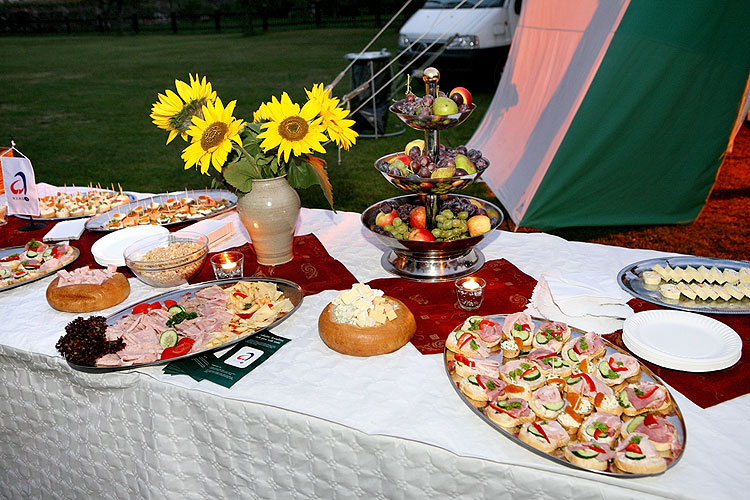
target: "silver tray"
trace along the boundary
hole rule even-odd
[[[234,208],[237,203],[237,196],[229,191],[225,190],[211,189],[194,192],[191,190],[188,194],[197,201],[198,196],[205,195],[209,196],[215,200],[225,199],[228,202],[226,207],[203,216],[162,224],[153,224],[157,225],[170,226],[183,223],[197,221],[213,217],[226,212]],[[109,229],[105,227],[112,219],[113,215],[118,214],[123,214],[125,215],[131,211],[133,207],[128,205],[114,207],[109,211],[92,217],[86,222],[85,227],[87,230],[104,232],[116,231],[118,229]],[[136,201],[137,205],[145,206],[153,202],[164,204],[167,199],[181,197],[181,192],[174,193],[164,193],[145,198],[141,198]]]
[[[80,250],[77,248],[69,245],[74,254],[70,257],[58,267],[19,282],[4,286],[0,286],[0,292],[16,288],[39,280],[47,277],[55,273],[77,260],[80,255]],[[14,254],[23,252],[25,246],[21,246],[11,247],[0,249],[0,258],[4,258]],[[49,244],[53,246],[57,244]]]
[[[117,191],[113,191],[109,189],[84,187],[64,187],[53,190],[56,192],[62,192],[69,193],[82,192],[97,191],[109,193],[120,193]],[[94,217],[96,215],[77,215],[79,216],[59,217],[33,217],[34,220],[39,221],[60,221]],[[136,196],[130,193],[122,193],[127,196],[131,202],[138,200]],[[16,216],[20,218],[28,218],[28,216]]]
[[[117,311],[106,318],[106,324],[109,326],[114,324],[119,320],[131,314],[134,308],[142,303],[163,302],[167,300],[173,300],[177,301],[185,295],[192,295],[197,291],[217,284],[223,288],[229,287],[239,281],[254,282],[267,282],[274,283],[293,304],[293,309],[267,326],[254,331],[249,331],[246,335],[217,346],[177,357],[145,363],[128,365],[104,367],[79,365],[66,360],[71,368],[88,373],[104,373],[129,370],[145,367],[162,365],[227,348],[240,342],[259,331],[270,329],[283,322],[295,312],[300,307],[305,293],[298,284],[284,279],[260,277],[244,277],[222,280],[215,280],[192,285],[157,295]]]
[[[568,462],[558,448],[559,456],[547,453],[537,449],[519,439],[516,433],[512,433],[489,419],[482,411],[485,403],[474,401],[464,395],[458,387],[459,376],[455,375],[450,363],[454,358],[454,352],[444,348],[444,365],[445,371],[454,389],[463,402],[484,422],[518,445],[538,455],[564,466],[601,475],[624,478],[633,478],[659,475],[665,473],[645,474],[640,474],[612,471],[612,464],[607,471],[599,471],[590,469]],[[679,441],[682,446],[680,453],[673,457],[667,458],[668,463],[667,470],[671,469],[681,458],[684,453],[687,438],[686,429],[682,413],[675,400],[670,393],[672,404],[671,412],[664,416],[675,428]],[[641,379],[662,385],[668,391],[667,386],[647,367],[641,363]],[[617,352],[631,355],[604,339],[606,349],[606,355]],[[484,316],[502,325],[506,314]],[[502,351],[494,350],[490,358],[500,361],[502,366],[503,358]],[[582,336],[586,333],[576,328],[570,327],[572,339]],[[533,318],[536,327],[549,320]],[[458,325],[454,331],[462,325]]]
[[[640,261],[627,266],[618,273],[617,282],[624,290],[635,297],[654,304],[669,308],[692,312],[699,312],[717,314],[750,314],[750,301],[746,298],[742,300],[732,300],[727,302],[722,300],[704,301],[699,299],[691,300],[683,297],[678,301],[670,301],[663,299],[657,287],[647,287],[642,280],[642,273],[651,269],[654,265],[658,264],[663,266],[682,267],[689,265],[696,268],[703,265],[709,268],[715,266],[722,270],[726,268],[738,270],[743,267],[750,267],[750,262],[724,259],[717,259],[689,256],[657,258]]]

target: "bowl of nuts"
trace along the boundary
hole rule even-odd
[[[202,233],[182,231],[178,234],[172,233],[145,238],[127,247],[124,251],[125,263],[139,279],[149,285],[156,287],[169,287],[183,284],[198,274],[207,258],[208,252],[208,237]]]

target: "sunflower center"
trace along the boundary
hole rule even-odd
[[[203,132],[200,141],[202,149],[206,151],[221,144],[225,137],[228,130],[228,125],[225,123],[220,121],[210,124]]]
[[[289,141],[297,141],[303,139],[307,134],[309,129],[307,121],[296,115],[294,116],[289,116],[282,121],[279,127],[279,133],[282,138]]]

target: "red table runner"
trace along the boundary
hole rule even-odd
[[[245,276],[270,276],[290,280],[299,284],[308,296],[324,290],[341,290],[350,288],[357,280],[342,263],[331,257],[315,235],[309,234],[295,237],[293,247],[294,257],[291,262],[278,266],[258,266],[252,245],[248,244],[235,249],[243,252],[245,256]],[[21,227],[27,224],[27,220],[9,216],[7,225],[0,227],[0,248],[24,245],[32,238],[40,240],[57,222],[48,222],[44,228],[33,231],[20,231]],[[95,261],[90,249],[94,242],[108,233],[85,231],[79,240],[71,241],[71,245],[81,250],[79,259],[68,267],[69,270],[85,266],[100,267]],[[195,283],[215,279],[208,258],[201,271],[191,282]],[[122,267],[118,270],[130,278],[134,276],[127,267]],[[190,223],[170,226],[170,230],[174,231],[183,228]]]
[[[410,309],[416,320],[417,330],[411,341],[422,354],[435,354],[443,352],[445,339],[450,331],[471,315],[483,315],[518,312],[524,310],[531,297],[536,281],[519,270],[512,264],[504,259],[488,261],[475,275],[485,279],[487,283],[482,306],[477,311],[466,311],[458,307],[454,281],[427,283],[397,278],[376,279],[368,283],[371,287],[383,290],[386,294],[399,299]]]

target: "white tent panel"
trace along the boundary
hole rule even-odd
[[[474,135],[469,142],[470,146],[481,150],[492,164],[483,177],[516,224],[520,221],[549,167],[583,99],[627,7],[630,0],[528,0],[524,5],[504,73],[488,110]]]

